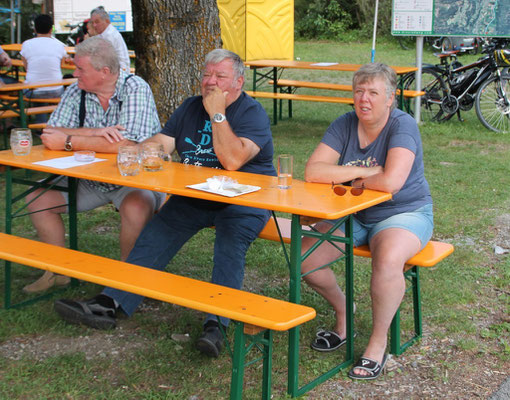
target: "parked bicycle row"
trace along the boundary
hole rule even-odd
[[[458,50],[437,53],[441,63],[435,64],[424,64],[421,75],[421,90],[426,93],[421,99],[421,118],[425,121],[443,121],[448,120],[456,114],[461,121],[461,111],[469,111],[475,106],[477,116],[485,127],[496,132],[510,133],[510,50],[506,48],[508,39],[492,39],[489,44],[483,50],[486,55],[467,65],[462,65],[457,58]],[[417,90],[415,73],[411,73],[404,77],[404,89]],[[414,102],[409,104],[410,113],[414,114]]]

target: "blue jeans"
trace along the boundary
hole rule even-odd
[[[184,244],[199,231],[204,228],[215,226],[216,236],[214,246],[214,263],[211,282],[217,284],[237,289],[242,287],[244,276],[245,256],[249,247],[264,227],[270,216],[270,211],[260,209],[235,205],[230,205],[172,195],[162,208],[146,226],[141,233],[126,261],[130,263],[158,270],[164,270],[169,262]],[[142,300],[143,296],[111,288],[104,288],[103,293],[118,302],[124,312],[130,317]],[[229,323],[229,319],[221,317],[221,323],[225,325]],[[205,321],[216,320],[216,316],[208,315]]]

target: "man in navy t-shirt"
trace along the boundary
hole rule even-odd
[[[239,56],[227,50],[215,49],[206,56],[201,86],[201,96],[187,98],[173,114],[161,132],[146,141],[161,143],[169,154],[177,151],[183,163],[228,170],[234,170],[276,176],[273,164],[273,146],[269,118],[260,104],[243,92],[244,76],[244,65]],[[270,215],[267,210],[189,198],[173,195],[142,232],[126,262],[163,270],[175,254],[194,234],[206,227],[215,226],[214,263],[212,278],[213,283],[238,289],[242,287],[246,251],[265,225]],[[106,287],[101,294],[88,301],[59,300],[55,304],[55,309],[65,320],[102,329],[115,327],[117,310],[131,316],[144,297]],[[204,332],[197,342],[197,348],[207,355],[217,357],[223,346],[223,338],[216,316],[208,315],[204,325]],[[221,317],[221,324],[227,327],[229,320]]]

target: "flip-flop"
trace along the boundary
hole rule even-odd
[[[383,372],[387,359],[387,354],[385,354],[381,363],[379,363],[376,361],[365,357],[361,357],[358,361],[352,368],[347,375],[352,379],[363,380],[370,380],[377,379]],[[361,375],[353,372],[356,369],[361,369],[367,372],[369,375]]]
[[[335,350],[339,348],[346,343],[346,338],[342,340],[337,333],[333,331],[320,330],[318,331],[314,340],[311,344],[311,349],[321,352],[330,352]]]
[[[100,305],[93,299],[86,301],[77,301],[65,299],[61,299],[54,302],[54,310],[66,321],[73,324],[82,324],[97,329],[108,330],[116,327],[115,310]]]

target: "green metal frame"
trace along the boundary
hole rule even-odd
[[[235,324],[234,345],[233,352],[229,346],[229,350],[232,360],[232,367],[230,397],[231,400],[238,400],[242,399],[244,372],[245,368],[261,360],[263,361],[262,385],[262,399],[267,400],[271,399],[271,379],[272,363],[273,341],[273,331],[269,329],[262,329],[259,333],[252,335],[244,332],[245,324],[238,321],[231,321]],[[247,355],[253,350],[257,350],[262,354],[260,357],[247,361]],[[223,334],[226,340],[226,334],[222,331]]]
[[[327,233],[321,233],[316,231],[302,230],[299,215],[292,215],[290,259],[289,265],[290,271],[290,290],[289,301],[300,304],[301,298],[301,263],[325,241],[333,244],[340,243],[345,245],[344,251],[338,246],[343,255],[335,261],[344,260],[345,264],[345,291],[347,306],[346,326],[347,330],[346,356],[344,361],[300,388],[299,383],[299,342],[300,326],[289,331],[288,392],[292,397],[301,396],[340,371],[353,363],[354,350],[353,299],[353,261],[352,216],[347,216],[335,222]],[[305,254],[301,255],[301,249],[302,237],[312,237],[318,240]],[[345,236],[338,236],[333,233],[345,222]],[[318,267],[325,268],[333,263]]]
[[[68,187],[62,187],[58,185],[60,175],[52,174],[46,178],[39,181],[35,181],[14,177],[11,166],[6,166],[5,177],[6,182],[5,205],[5,233],[12,234],[12,223],[14,219],[31,214],[30,212],[26,212],[27,205],[24,201],[25,197],[29,194],[40,188],[44,189],[43,193],[49,190],[56,190],[68,193],[69,203],[61,206],[68,206],[69,210],[69,225],[70,249],[78,250],[77,239],[77,221],[76,198],[76,192],[78,180],[75,178],[68,177]],[[4,308],[6,309],[24,306],[52,296],[63,289],[56,289],[48,293],[41,295],[13,304],[12,301],[12,267],[10,261],[4,261],[4,276],[5,280],[4,301]],[[13,194],[13,184],[20,184],[30,187],[15,197]],[[14,205],[20,202],[24,202],[17,210],[13,210]],[[73,285],[77,285],[77,281],[73,279]]]
[[[412,267],[403,274],[411,283],[411,288],[413,300],[414,330],[414,336],[403,344],[401,344],[400,313],[400,306],[392,321],[390,328],[390,352],[398,356],[402,354],[407,348],[420,339],[423,333],[421,303],[421,295],[419,268],[417,265]]]

